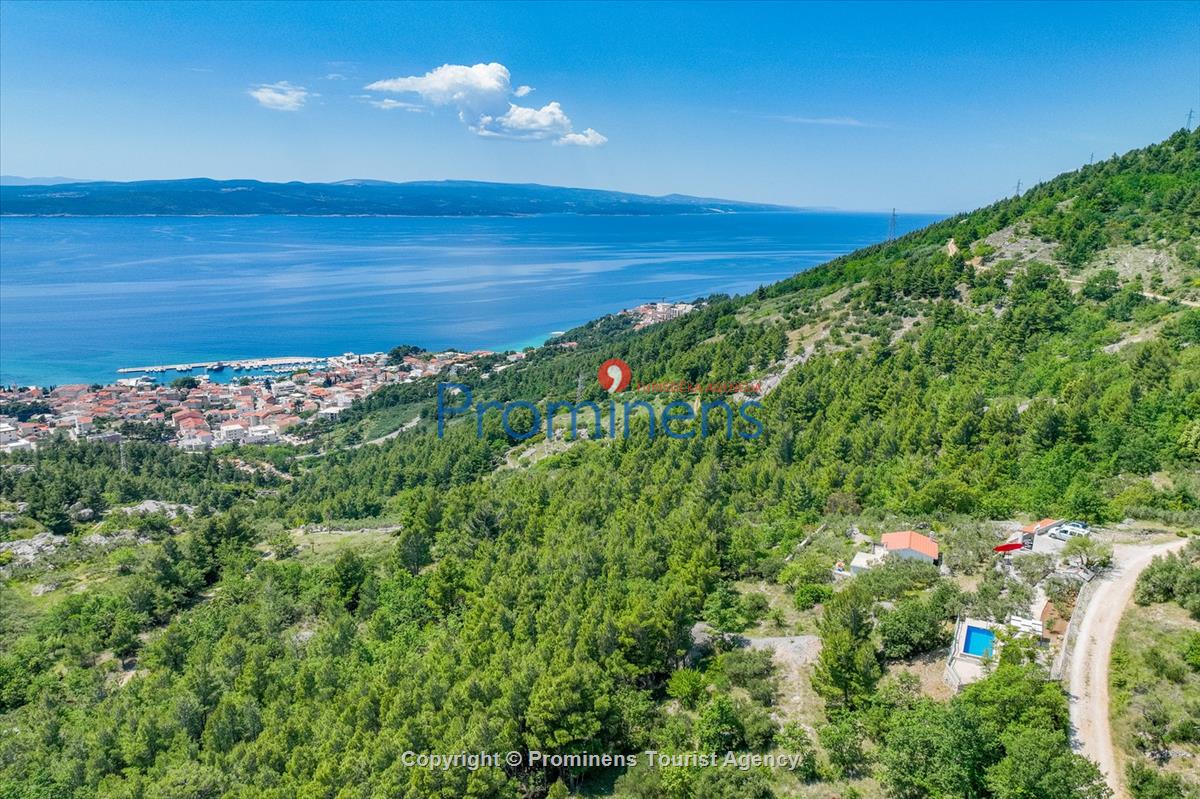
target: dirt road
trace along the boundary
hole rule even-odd
[[[421,417],[417,416],[397,429],[379,437],[340,448],[346,450],[354,450],[366,446],[379,444],[392,439],[416,427],[421,422]],[[324,457],[330,451],[322,449],[316,452],[293,455],[292,460],[303,460],[313,458]]]
[[[421,421],[420,415],[402,425],[401,427],[391,432],[373,439],[349,446],[348,449],[357,449],[369,445],[376,445],[392,439],[416,427]]]
[[[1193,300],[1171,297],[1157,293],[1148,291],[1143,291],[1139,294],[1145,298],[1156,301],[1165,302],[1176,302],[1186,307],[1195,308],[1200,307],[1200,302]],[[1071,278],[1063,278],[1063,282],[1071,284],[1082,285],[1086,282],[1081,279]]]
[[[1118,545],[1114,548],[1114,568],[1102,577],[1081,621],[1072,654],[1069,678],[1070,716],[1076,750],[1098,763],[1116,797],[1126,797],[1115,756],[1109,719],[1109,665],[1112,647],[1123,611],[1131,599],[1138,575],[1149,565],[1154,556],[1177,550],[1187,544],[1183,539],[1164,544]]]

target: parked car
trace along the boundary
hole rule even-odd
[[[1048,534],[1053,538],[1063,541],[1067,541],[1074,537],[1083,536],[1090,536],[1090,528],[1087,523],[1080,521],[1068,521],[1058,527]]]

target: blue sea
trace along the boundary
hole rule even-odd
[[[0,384],[34,385],[114,381],[119,367],[282,356],[317,356],[385,350],[404,342],[435,349],[513,349],[540,343],[551,334],[621,309],[654,300],[686,301],[716,292],[744,293],[886,237],[889,217],[883,214],[808,212],[798,213],[636,217],[559,215],[511,218],[200,217],[0,218]],[[938,217],[908,214],[897,218],[900,234],[925,225]]]

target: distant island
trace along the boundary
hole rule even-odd
[[[429,181],[398,183],[369,180],[350,180],[332,183],[271,183],[252,180],[214,180],[205,178],[126,182],[85,182],[30,185],[15,177],[6,175],[0,188],[0,216],[220,216],[243,215],[360,216],[516,216],[546,214],[613,215],[662,215],[791,212],[797,208],[681,195],[650,196],[602,190],[470,181]]]

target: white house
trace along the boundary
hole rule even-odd
[[[32,451],[36,450],[36,445],[32,442],[28,440],[19,438],[0,446],[5,452]]]
[[[261,424],[252,426],[246,431],[245,443],[256,444],[272,443],[278,440],[278,436],[275,430],[271,426]]]
[[[209,449],[213,443],[213,438],[212,434],[205,431],[199,431],[193,435],[180,440],[178,445],[183,451],[197,452]]]
[[[221,425],[213,438],[215,443],[230,443],[242,441],[246,438],[246,427],[239,423],[234,422]]]

